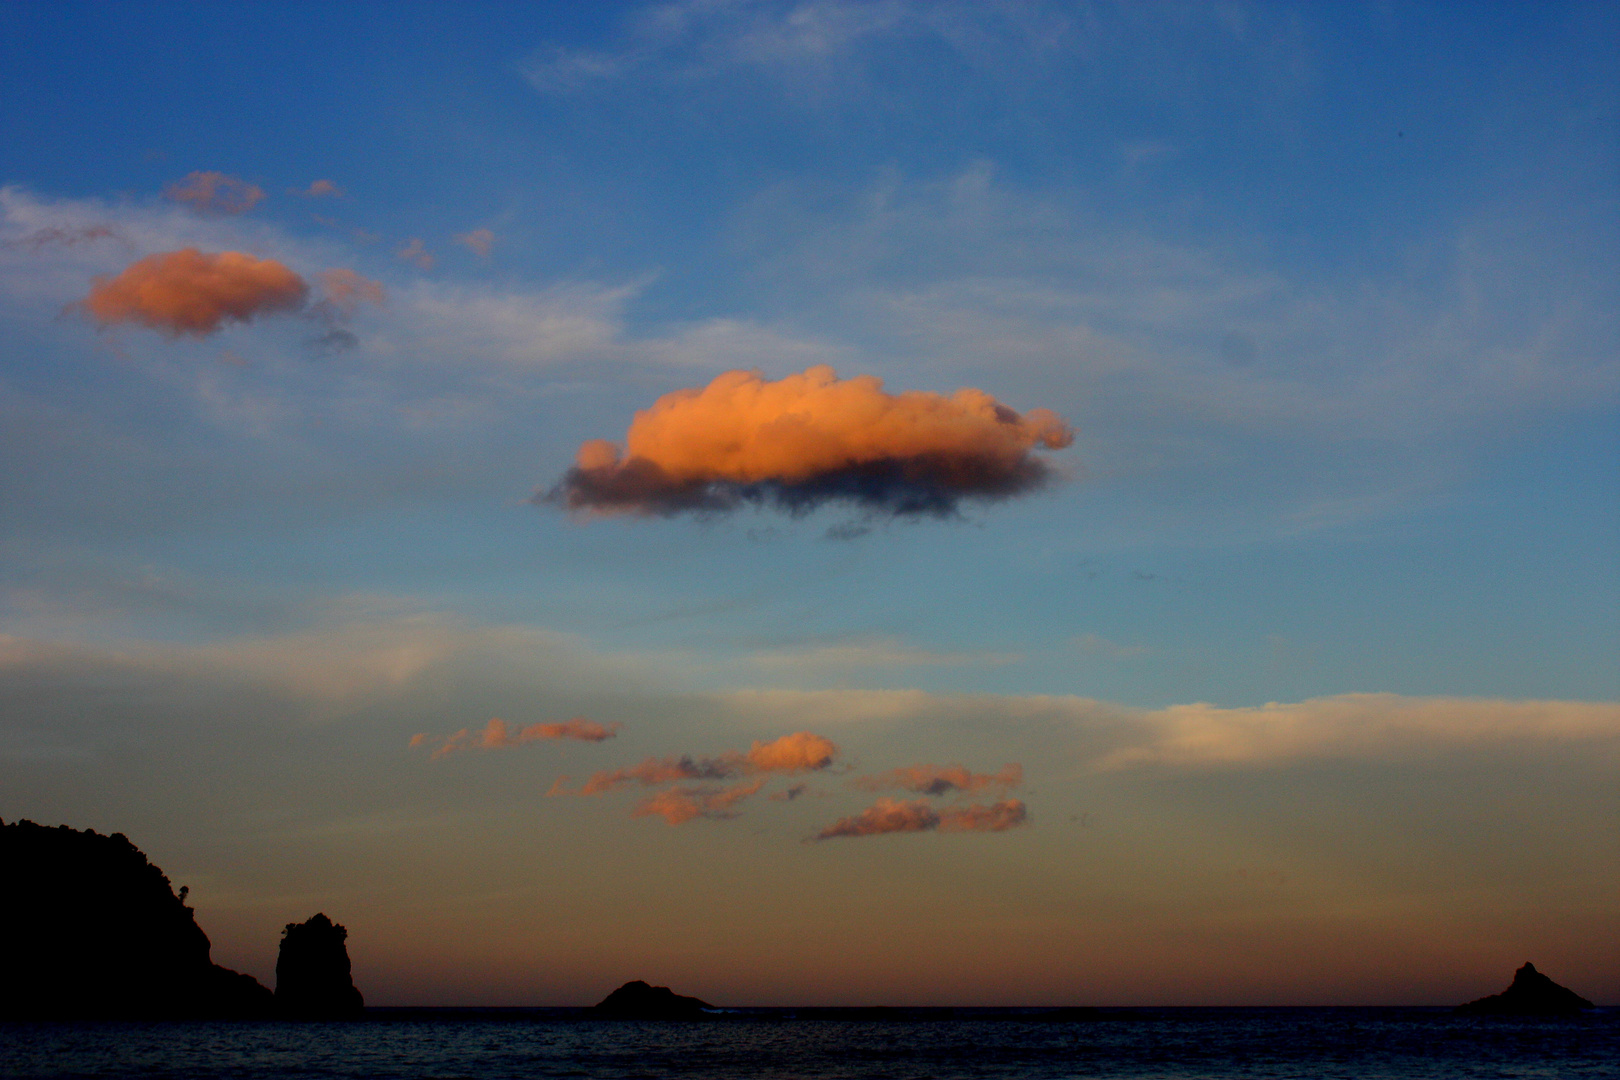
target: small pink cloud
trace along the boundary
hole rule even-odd
[[[385,303],[385,293],[380,283],[364,277],[351,269],[335,268],[320,272],[317,276],[321,291],[322,301],[345,316],[352,315],[362,302],[380,306]]]
[[[488,259],[491,255],[495,237],[494,233],[485,227],[467,233],[454,236],[455,241],[467,247],[481,258]]]
[[[409,241],[398,248],[395,256],[402,261],[410,262],[423,271],[431,270],[435,264],[435,258],[426,248],[421,239],[413,237]]]
[[[600,742],[614,737],[620,725],[616,724],[604,725],[580,718],[558,723],[537,723],[514,729],[498,718],[494,718],[478,733],[463,729],[443,738],[422,734],[413,735],[409,745],[414,748],[435,740],[440,743],[430,756],[435,760],[461,749],[506,749],[534,741],[569,740]]]
[[[341,197],[344,193],[341,188],[332,181],[327,179],[317,179],[311,183],[307,189],[299,190],[294,189],[292,193],[307,198],[328,198]]]
[[[237,177],[215,171],[194,171],[181,180],[165,187],[164,195],[170,200],[188,205],[198,213],[208,215],[238,215],[250,210],[266,197],[261,188]]]

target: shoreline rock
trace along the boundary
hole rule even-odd
[[[701,1019],[714,1007],[696,998],[674,994],[668,987],[654,987],[641,980],[635,980],[621,986],[593,1008],[593,1015],[618,1019],[661,1020]]]
[[[1537,970],[1532,963],[1526,962],[1516,973],[1510,986],[1502,992],[1459,1005],[1458,1012],[1481,1015],[1572,1015],[1595,1007],[1594,1003],[1558,984]]]

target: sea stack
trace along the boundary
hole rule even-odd
[[[334,923],[322,912],[301,923],[288,923],[284,931],[276,968],[275,1004],[278,1015],[293,1019],[331,1020],[355,1018],[363,1013],[363,997],[352,981],[351,966],[345,943],[347,935],[345,927]]]
[[[1528,1015],[1564,1015],[1575,1014],[1595,1007],[1593,1003],[1538,972],[1532,963],[1526,962],[1516,973],[1510,986],[1502,992],[1458,1006],[1460,1012],[1476,1014]]]
[[[623,985],[594,1007],[594,1013],[607,1018],[647,1020],[680,1020],[701,1018],[713,1007],[697,998],[675,994],[667,987],[653,987],[643,981],[636,980]]]

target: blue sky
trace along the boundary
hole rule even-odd
[[[322,907],[353,930],[363,990],[382,1001],[575,1003],[638,976],[717,1000],[891,1001],[930,978],[942,1000],[1443,1001],[1493,990],[1526,955],[1591,998],[1620,996],[1613,930],[1620,631],[1617,20],[1607,5],[1451,6],[678,0],[622,5],[12,5],[0,68],[0,631],[7,682],[0,815],[124,831],[186,881],[218,953],[261,974],[274,927]],[[1075,430],[1045,488],[944,519],[889,520],[837,502],[808,513],[579,517],[530,500],[557,483],[585,439],[622,439],[638,409],[739,368],[776,380],[822,363],[905,392],[981,388],[1014,410],[1053,409]],[[197,337],[90,319],[76,304],[138,259],[191,247],[276,260],[310,281],[337,267],[379,283],[387,299],[343,313],[264,314]],[[665,826],[615,802],[544,797],[557,776],[763,742],[802,729],[833,738],[851,775],[814,772],[807,798]],[[872,802],[859,776],[945,762],[1024,768],[1027,823],[1005,832],[799,840]],[[851,909],[849,882],[878,881],[908,897],[949,864],[1003,884],[993,900],[968,888],[937,915],[982,963],[942,974],[916,948],[847,961],[772,953],[769,915],[727,940],[712,889],[828,941],[902,917]],[[409,736],[578,716],[623,725],[615,739],[585,746],[548,741],[428,759]],[[662,881],[668,934],[615,945],[608,894]],[[206,214],[163,193],[195,172],[223,172],[264,192],[246,214]],[[1314,944],[1324,959],[1292,983],[1263,969],[1290,942]],[[1367,954],[1416,949],[1433,962],[1422,979],[1380,968]],[[1061,830],[1086,814],[1118,823],[1096,851]],[[530,902],[558,913],[555,931],[515,930]],[[460,952],[423,947],[448,925],[471,935]],[[1047,867],[1077,862],[1098,874],[1041,885]],[[1491,811],[1470,810],[1482,789],[1519,792]],[[1255,966],[1215,985],[1245,941]],[[1518,862],[1479,854],[1509,836]],[[1550,892],[1513,894],[1532,869]]]

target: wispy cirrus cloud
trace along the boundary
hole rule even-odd
[[[1045,0],[1014,4],[987,4],[970,0],[779,0],[742,4],[694,0],[671,0],[630,8],[617,41],[605,47],[579,48],[550,43],[534,51],[520,70],[538,92],[555,95],[584,94],[633,79],[686,84],[748,76],[786,92],[792,101],[806,105],[845,104],[860,100],[862,91],[887,89],[881,75],[897,56],[914,53],[948,63],[979,91],[1020,92],[1019,105],[1034,85],[1077,70],[1087,82],[1138,82],[1158,98],[1175,100],[1168,87],[1219,96],[1234,84],[1263,89],[1272,101],[1291,99],[1310,78],[1309,51],[1300,38],[1298,20],[1247,10],[1240,15],[1194,9],[1070,4]],[[1212,45],[1226,62],[1211,71]]]
[[[40,228],[19,237],[0,241],[0,248],[19,248],[34,252],[53,246],[73,247],[77,245],[102,240],[114,240],[127,246],[130,242],[120,231],[110,225],[95,224],[75,227],[51,226]]]

